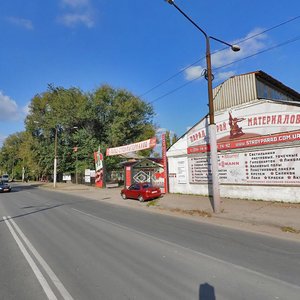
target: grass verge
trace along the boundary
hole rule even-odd
[[[292,227],[288,226],[283,226],[285,227],[281,227],[281,230],[284,232],[294,233],[299,234],[300,232],[300,230],[298,230]]]

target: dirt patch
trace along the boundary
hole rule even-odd
[[[207,218],[211,218],[212,216],[213,215],[209,212],[202,210],[186,210],[178,208],[159,208],[162,210],[166,210],[174,213],[187,215],[194,216],[199,216]]]

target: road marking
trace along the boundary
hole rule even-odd
[[[45,278],[42,274],[35,262],[33,260],[23,244],[17,235],[12,226],[9,222],[5,216],[3,218],[11,233],[19,247],[22,253],[26,259],[33,271],[40,284],[41,285],[49,300],[57,300],[57,299]]]
[[[15,222],[9,215],[7,218],[4,217],[9,225],[10,225],[7,220],[8,219],[11,222],[21,238],[22,238],[24,242],[45,271],[50,278],[53,283],[59,291],[63,298],[63,299],[68,300],[74,300],[73,298],[53,271],[43,258],[41,256],[31,243],[24,234],[19,227]],[[51,299],[57,299],[56,297],[54,298],[48,298]]]
[[[187,247],[171,242],[137,230],[125,226],[105,219],[85,212],[74,208],[70,208],[73,210],[81,214],[88,216],[105,223],[110,224],[116,227],[118,227],[124,230],[130,231],[148,238],[150,238],[169,245],[173,247],[177,247],[182,249],[186,251],[187,250],[193,253],[214,261],[234,268],[254,275],[259,276],[268,280],[282,284],[292,288],[300,289],[300,286],[268,275],[262,273],[248,268],[243,266],[238,265],[209,255]]]

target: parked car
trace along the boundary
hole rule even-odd
[[[122,189],[121,191],[121,195],[123,199],[131,198],[132,199],[136,199],[140,201],[140,202],[144,202],[146,200],[154,199],[160,197],[161,195],[161,191],[159,187],[154,186],[150,183],[135,183],[130,186],[130,187]]]
[[[9,192],[11,191],[11,187],[8,183],[1,181],[0,184],[0,192]]]

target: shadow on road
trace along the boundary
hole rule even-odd
[[[45,212],[46,211],[63,206],[85,202],[82,200],[78,200],[80,201],[73,201],[70,203],[61,203],[54,205],[48,205],[48,206],[44,204],[40,205],[32,205],[20,207],[20,209],[32,209],[31,211],[24,213],[19,214],[14,216],[10,216],[12,220],[13,219],[23,217],[37,213]],[[29,190],[38,188],[42,185],[40,184],[27,184],[26,183],[22,184],[12,185],[12,191],[10,192],[21,192],[25,190]],[[0,223],[5,221],[2,219],[0,219]]]
[[[56,204],[58,205],[51,206],[44,208],[38,209],[27,213],[21,214],[14,216],[9,217],[12,219],[14,219],[22,217],[33,214],[41,212],[55,208],[65,205],[66,204]],[[34,206],[29,206],[27,207],[23,207],[23,209],[34,208]],[[0,223],[5,221],[3,220],[3,218],[1,221],[0,219]]]
[[[207,283],[203,283],[205,284],[201,284],[199,288],[199,300],[216,300],[215,292],[214,287]]]
[[[10,184],[12,188],[11,192],[19,192],[25,190],[29,190],[38,188],[42,185],[40,184],[29,184],[23,183],[25,184],[19,184],[15,185],[14,183],[10,183]]]

